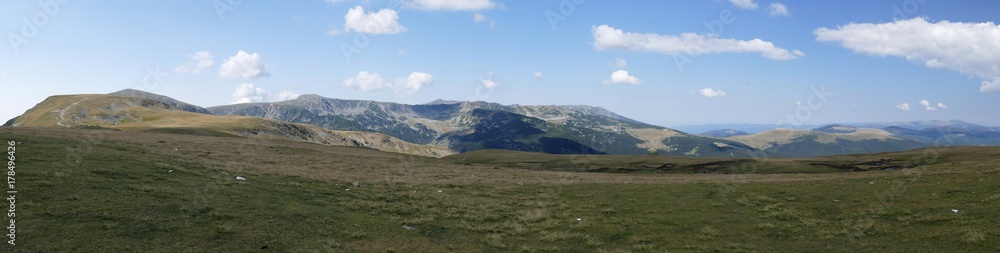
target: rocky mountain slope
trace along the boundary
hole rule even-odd
[[[505,105],[479,101],[469,102],[440,100],[425,104],[414,105],[360,100],[346,100],[307,95],[283,102],[238,104],[205,108],[179,101],[165,96],[134,90],[124,90],[106,95],[70,95],[50,97],[22,115],[7,122],[6,126],[39,127],[75,127],[108,128],[129,131],[141,131],[280,139],[338,145],[359,146],[394,152],[439,157],[444,155],[487,149],[496,149],[563,154],[655,154],[700,157],[796,157],[898,151],[938,145],[1000,145],[1000,130],[957,121],[936,121],[900,123],[906,127],[890,126],[881,129],[841,124],[822,126],[807,130],[778,129],[752,134],[732,129],[712,131],[697,135],[639,122],[599,107],[579,105]],[[912,129],[919,126],[934,126],[921,129]]]
[[[74,95],[52,96],[30,109],[26,113],[7,122],[4,126],[29,127],[101,128],[130,131],[162,132],[200,135],[244,137],[312,142],[328,145],[357,146],[392,152],[439,157],[455,153],[447,149],[434,146],[414,144],[380,133],[349,131],[335,131],[315,126],[254,117],[224,116],[212,115],[202,108],[174,100],[168,97],[159,97],[138,93],[141,96],[99,95]]]
[[[482,149],[502,149],[554,153],[663,154],[687,156],[740,156],[753,150],[745,145],[722,139],[706,138],[636,121],[599,107],[576,105],[544,105],[540,106],[506,105],[478,101],[474,102],[460,102],[439,100],[428,104],[410,105],[395,103],[325,98],[317,95],[303,95],[296,99],[282,102],[242,104],[206,108],[214,114],[248,116],[311,124],[335,130],[368,131],[385,133],[410,142],[446,147],[459,152],[464,152]]]

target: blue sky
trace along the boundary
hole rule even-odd
[[[0,49],[0,119],[14,118],[48,96],[58,94],[107,93],[127,88],[149,91],[206,107],[248,101],[280,101],[303,93],[335,98],[424,103],[437,99],[480,100],[509,104],[582,104],[600,106],[641,121],[666,126],[721,123],[810,124],[943,119],[957,119],[985,125],[1000,125],[1000,67],[999,1],[894,0],[890,1],[709,0],[703,1],[579,1],[431,0],[193,1],[3,1],[0,5],[0,29],[6,39]]]

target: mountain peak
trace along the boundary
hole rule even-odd
[[[851,133],[857,131],[857,128],[852,126],[837,124],[830,124],[832,125],[828,125],[821,127],[813,129],[813,130],[821,132],[832,133]]]
[[[186,103],[167,96],[157,94],[145,91],[133,89],[124,89],[119,91],[107,94],[113,96],[134,97],[148,99],[158,101],[172,106],[180,110],[197,113],[206,114],[211,114],[209,111],[202,107]]]
[[[451,100],[437,99],[436,100],[426,103],[426,105],[432,105],[451,104],[457,104],[462,103],[459,101]]]
[[[325,97],[315,94],[303,94],[305,95],[301,95],[295,99],[292,100],[313,100],[324,99]]]

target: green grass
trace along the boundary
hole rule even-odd
[[[0,141],[17,140],[18,144],[18,246],[1,246],[5,252],[179,252],[240,252],[266,250],[282,252],[683,252],[985,252],[1000,251],[1000,202],[1000,148],[942,148],[933,163],[904,170],[802,174],[761,174],[637,173],[619,174],[528,170],[506,166],[516,154],[493,163],[407,156],[358,148],[332,147],[305,143],[151,133],[86,130],[0,128]],[[913,162],[920,152],[817,158],[822,161],[850,163],[888,158]],[[653,156],[573,158],[581,164],[650,159],[675,159]],[[724,170],[734,165],[723,163],[742,160],[676,159],[674,163],[722,162]],[[551,157],[522,155],[524,161],[545,164]],[[247,177],[246,181],[233,180],[238,175]],[[796,165],[806,160],[786,160]],[[361,188],[350,185],[360,180]]]

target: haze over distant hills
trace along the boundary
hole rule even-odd
[[[818,124],[785,125],[769,124],[714,124],[692,125],[675,126],[671,128],[690,133],[702,133],[719,130],[733,130],[745,132],[752,134],[780,128],[803,130],[813,129],[829,125],[844,125],[862,128],[884,128],[892,126],[906,128],[913,130],[922,130],[928,128],[940,128],[944,127],[957,128],[976,128],[1000,130],[1000,126],[996,127],[984,126],[957,120],[926,120],[924,121],[875,122],[849,123],[832,123],[824,125]]]
[[[99,128],[122,130],[277,139],[374,148],[386,151],[431,156],[439,156],[485,149],[499,149],[560,154],[652,154],[703,157],[748,157],[777,156],[792,157],[898,151],[937,145],[1000,145],[1000,130],[959,121],[938,121],[850,124],[837,124],[805,129],[769,129],[750,131],[733,128],[694,134],[640,122],[599,107],[580,105],[502,105],[497,103],[441,100],[416,105],[360,100],[346,100],[307,95],[283,102],[237,104],[204,108],[160,95],[136,90],[124,90],[106,95],[63,95],[50,97],[22,115],[7,122],[4,126]],[[765,125],[724,125],[728,126],[761,127]]]

